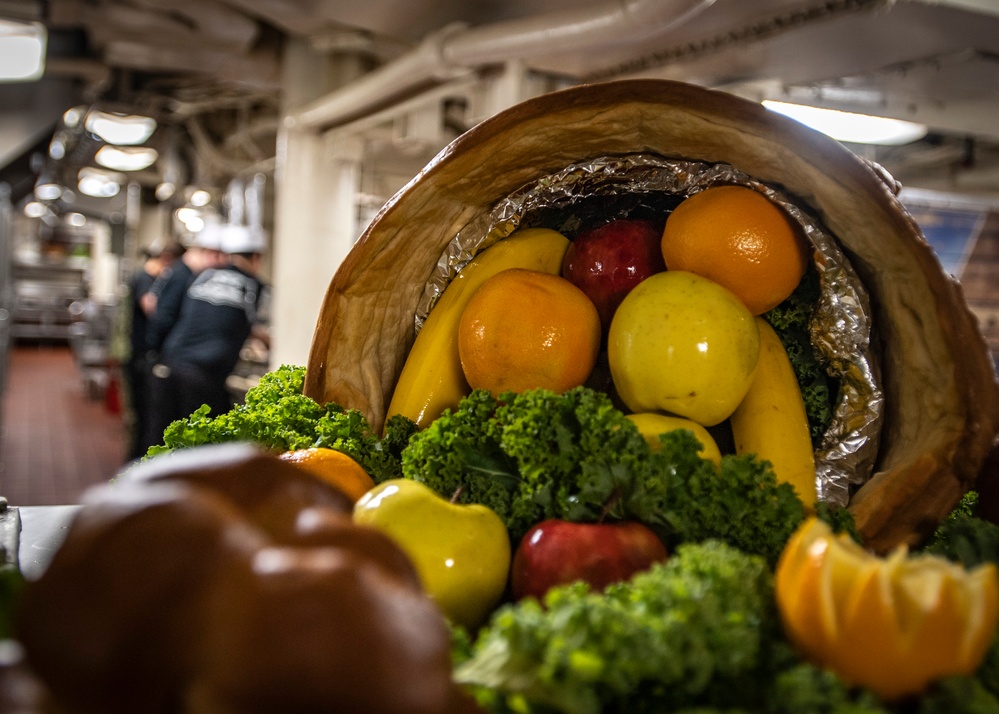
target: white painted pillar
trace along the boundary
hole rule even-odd
[[[360,148],[353,142],[337,142],[309,128],[286,125],[279,130],[277,163],[275,175],[275,216],[272,270],[273,299],[271,309],[271,368],[284,364],[305,365],[323,297],[330,280],[357,237],[355,222]],[[300,43],[292,43],[285,56],[286,116],[294,108],[330,89],[334,85],[349,81],[363,69],[353,57],[329,58]]]

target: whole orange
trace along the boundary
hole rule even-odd
[[[333,449],[321,447],[315,447],[285,452],[278,457],[287,461],[338,488],[355,502],[376,485],[364,468],[348,455]]]
[[[545,388],[559,393],[584,383],[594,367],[600,347],[601,329],[597,308],[580,289],[562,277],[543,272],[521,269],[508,269],[497,274],[482,284],[468,302],[459,321],[458,340],[460,361],[470,387],[485,389],[496,395],[509,390],[520,392],[534,388]]]
[[[668,269],[693,272],[721,284],[737,295],[755,316],[777,306],[794,291],[806,269],[809,258],[809,250],[801,228],[788,217],[783,210],[761,193],[743,186],[728,185],[713,187],[692,195],[681,202],[666,220],[662,241],[662,251]]]

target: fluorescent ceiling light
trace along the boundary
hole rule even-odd
[[[0,81],[26,81],[37,80],[43,75],[47,36],[44,26],[38,23],[23,23],[5,20],[0,20]]]
[[[95,134],[109,144],[128,146],[138,145],[147,141],[155,130],[157,125],[155,119],[146,116],[111,113],[92,109],[87,116],[85,124],[87,130]]]
[[[63,187],[56,183],[50,181],[37,184],[34,189],[34,196],[41,201],[54,201],[60,198],[63,193]]]
[[[207,206],[211,200],[211,195],[208,191],[201,189],[197,189],[193,191],[189,200],[192,206]]]
[[[32,201],[25,204],[23,211],[25,216],[32,218],[40,218],[48,212],[48,208],[43,203],[36,201]]]
[[[90,167],[83,167],[78,174],[78,188],[82,194],[97,198],[110,198],[118,194],[125,179],[122,175]]]
[[[156,150],[148,147],[122,147],[106,145],[99,149],[95,156],[95,160],[98,164],[107,168],[119,171],[137,171],[148,167],[154,163],[158,157]]]
[[[176,192],[176,187],[174,183],[164,181],[157,185],[154,191],[155,196],[158,201],[164,202],[170,200]]]
[[[66,149],[66,144],[61,134],[56,134],[51,141],[48,152],[50,157],[58,161],[65,157]]]
[[[194,208],[185,206],[177,209],[176,214],[178,220],[185,224],[193,218],[201,218],[201,212]]]
[[[205,220],[199,216],[194,216],[189,218],[184,224],[188,231],[194,234],[199,233],[205,228]]]
[[[927,127],[921,124],[890,118],[880,117],[809,106],[767,100],[762,102],[767,108],[790,117],[841,142],[890,145],[905,144],[923,137],[927,132]]]
[[[78,106],[66,110],[63,115],[63,123],[69,128],[74,128],[79,125],[86,112],[86,106]]]

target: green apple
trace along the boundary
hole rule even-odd
[[[511,560],[511,548],[507,529],[497,514],[486,506],[475,504],[453,504],[423,484],[409,479],[394,479],[382,483],[364,494],[355,505],[353,514],[354,522],[379,529],[393,539],[412,560],[426,590],[450,620],[471,630],[479,627],[495,607],[505,591]]]

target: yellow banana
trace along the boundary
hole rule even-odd
[[[739,454],[752,453],[770,462],[779,481],[791,483],[808,510],[812,510],[817,497],[814,456],[805,409],[797,379],[783,345],[773,328],[759,316],[756,320],[760,334],[760,354],[756,372],[747,394],[730,419],[736,451]]]
[[[470,297],[485,280],[508,268],[520,268],[541,271],[558,275],[561,271],[562,262],[570,243],[566,237],[553,230],[533,228],[517,231],[483,251],[462,268],[444,291],[424,322],[404,365],[389,405],[387,416],[400,414],[414,420],[420,428],[424,428],[447,408],[455,408],[462,397],[471,391],[463,374],[459,358],[457,338],[459,318]]]

